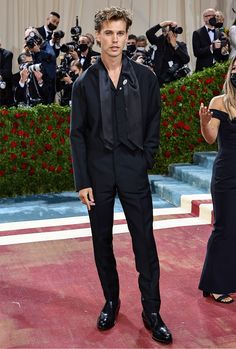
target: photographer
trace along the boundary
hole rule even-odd
[[[1,42],[0,44],[0,106],[11,106],[13,102],[12,93],[12,65],[13,53],[5,49],[1,48]]]
[[[217,27],[216,10],[210,8],[203,11],[203,18],[205,25],[197,30],[193,32],[192,40],[193,50],[195,57],[197,58],[196,63],[196,67],[195,72],[200,71],[204,68],[213,66],[216,62],[220,62],[225,61],[229,58],[229,45],[228,40],[225,36]]]
[[[55,87],[56,81],[56,59],[55,54],[53,49],[47,41],[43,41],[42,37],[36,29],[32,27],[28,27],[25,32],[25,50],[31,52],[34,64],[41,63],[43,70],[43,81],[47,80],[47,83],[49,87],[48,103],[53,103],[55,98],[56,86]]]
[[[71,101],[71,98],[72,86],[77,77],[81,75],[83,71],[82,66],[79,60],[75,60],[71,62],[71,63],[69,71],[67,72],[63,66],[63,64],[58,67],[57,72],[57,92],[60,92],[59,101],[60,99],[60,105],[64,106],[66,105],[70,105]]]
[[[36,28],[41,36],[42,36],[43,40],[46,40],[52,47],[55,53],[55,54],[57,58],[60,52],[60,41],[64,36],[64,32],[62,31],[55,31],[57,28],[59,24],[60,20],[60,15],[56,12],[52,11],[50,13],[46,19],[46,21],[45,25],[40,27]]]
[[[49,87],[47,83],[43,79],[42,65],[33,63],[32,55],[29,53],[21,53],[18,58],[18,62],[20,71],[16,74],[14,74],[14,100],[16,105],[20,105],[33,106],[40,103],[46,104],[48,103]]]
[[[190,70],[184,65],[189,62],[190,58],[188,54],[187,47],[184,42],[177,41],[177,36],[182,33],[183,29],[177,26],[177,23],[172,21],[165,21],[149,29],[146,33],[146,35],[151,45],[156,45],[156,50],[154,54],[154,71],[158,78],[160,86],[164,84],[180,78],[187,75]],[[156,36],[156,33],[162,28],[162,33],[160,36]]]

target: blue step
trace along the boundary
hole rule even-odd
[[[192,186],[192,185],[188,184],[174,178],[166,176],[162,176],[162,178],[160,178],[154,182],[156,193],[159,196],[163,199],[167,201],[175,206],[180,206],[181,202],[181,195],[201,194],[205,194],[206,190]]]
[[[211,152],[198,152],[194,153],[193,158],[193,163],[204,167],[207,168],[211,169],[213,165],[213,163],[217,154],[216,150]]]
[[[211,169],[203,167],[204,166],[185,164],[173,164],[169,166],[169,175],[175,179],[190,184],[190,185],[206,191],[206,192],[210,192],[211,170]]]

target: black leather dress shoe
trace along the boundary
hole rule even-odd
[[[107,330],[111,328],[115,325],[116,319],[117,318],[120,307],[120,300],[116,301],[107,301],[104,306],[98,318],[97,323],[97,328],[100,330]]]
[[[152,332],[152,338],[156,341],[168,344],[172,343],[172,336],[169,330],[161,318],[161,316],[157,313],[152,313],[148,316],[146,315],[144,311],[143,310],[142,315],[143,321],[146,328]]]

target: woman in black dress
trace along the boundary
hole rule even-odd
[[[214,163],[211,184],[211,190],[214,214],[214,228],[208,242],[206,256],[199,285],[199,289],[203,290],[203,297],[211,296],[215,301],[223,303],[232,303],[233,299],[230,294],[236,292],[236,279],[235,275],[236,263],[236,162],[236,58],[234,58],[229,67],[223,90],[225,94],[214,97],[210,102],[209,109],[202,104],[199,111],[201,126],[201,132],[206,141],[211,144],[218,140],[219,151]]]

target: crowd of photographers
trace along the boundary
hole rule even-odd
[[[47,18],[45,25],[37,28],[33,27],[27,28],[24,33],[25,43],[23,51],[18,58],[19,72],[12,76],[12,66],[13,54],[9,51],[0,47],[0,106],[9,106],[16,105],[33,106],[39,103],[48,104],[56,101],[62,105],[70,105],[72,85],[76,78],[92,64],[96,61],[99,53],[93,50],[94,40],[93,35],[88,33],[84,34],[78,23],[78,17],[76,17],[76,25],[70,29],[71,41],[63,44],[65,33],[61,30],[57,30],[60,20],[60,15],[52,11]],[[178,40],[178,35],[184,31],[175,21],[164,21],[147,30],[146,35],[136,36],[131,33],[128,37],[127,46],[124,54],[141,64],[147,65],[157,75],[160,85],[176,80],[189,74],[190,70],[188,66],[190,59],[186,44]],[[206,67],[212,66],[215,62],[227,60],[234,49],[235,30],[230,38],[231,28],[229,34],[223,25],[224,20],[222,12],[207,8],[203,13],[204,26],[193,32],[192,41],[194,55],[196,56],[196,72]]]

